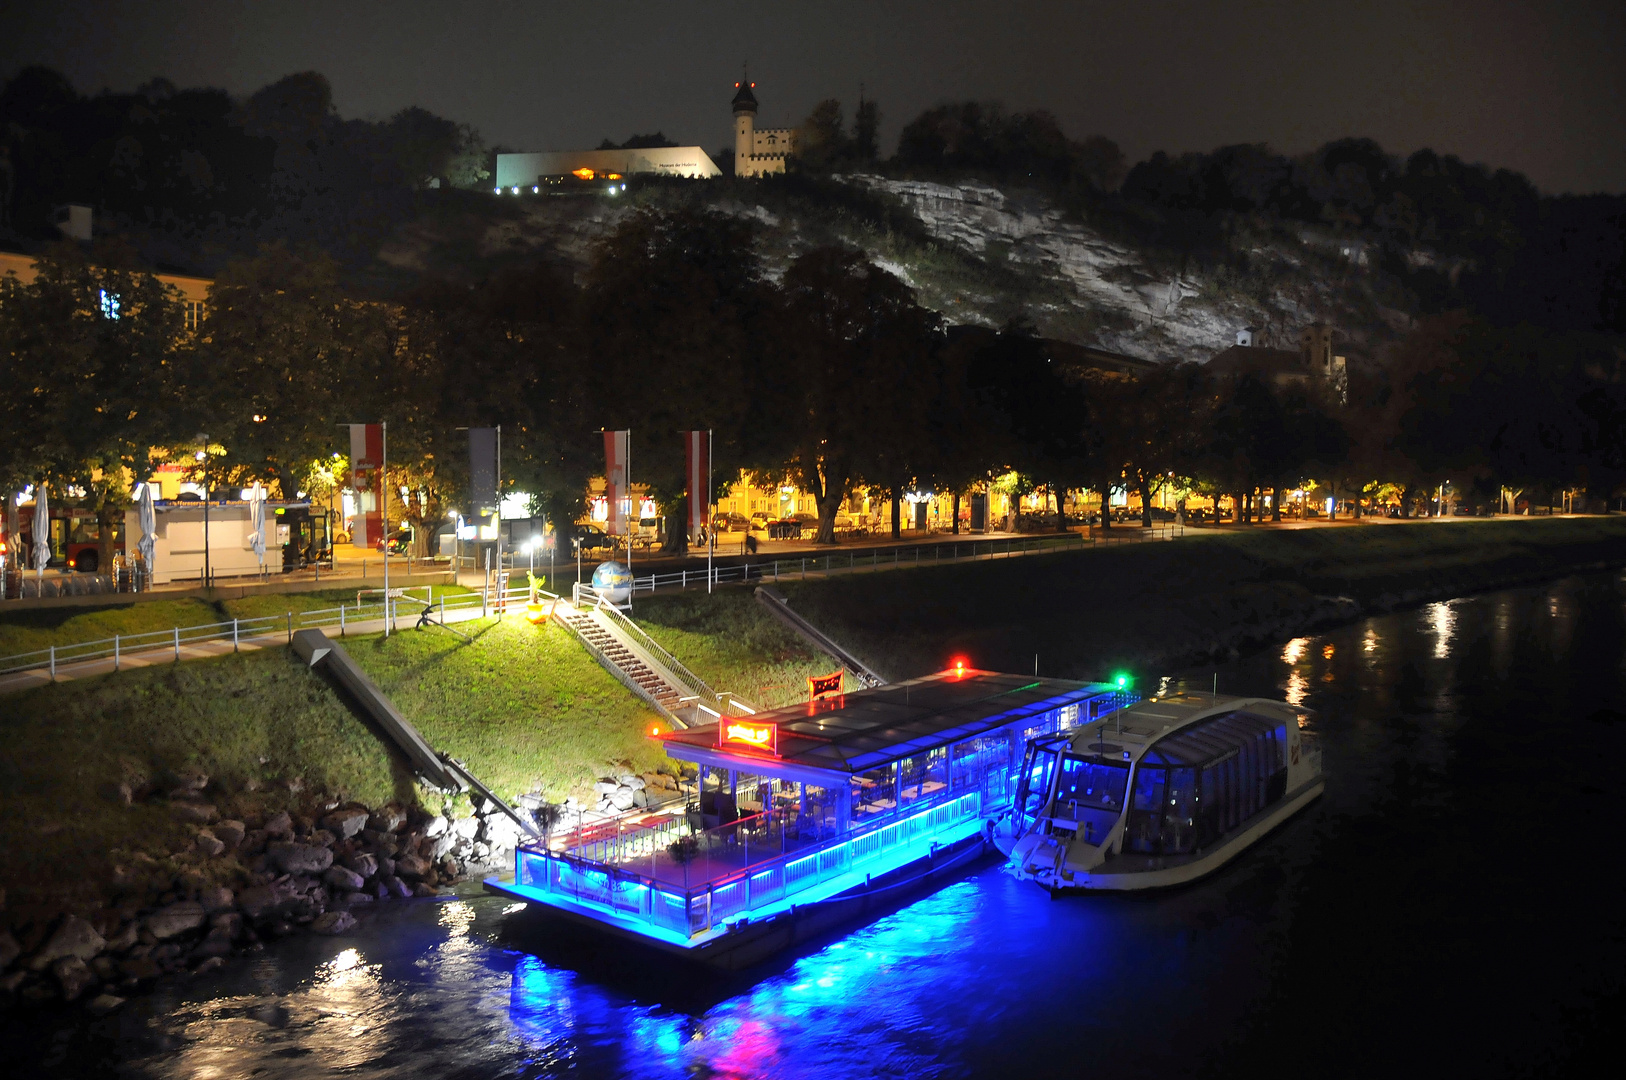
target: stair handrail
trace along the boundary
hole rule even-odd
[[[689,696],[715,703],[722,699],[705,681],[695,674],[633,621],[602,598],[596,609],[604,613],[612,625],[633,637],[639,646],[649,652],[685,685],[675,688]]]
[[[618,664],[593,643],[573,619],[590,619],[590,615],[579,607],[577,616],[560,618],[558,621],[594,658],[599,663],[630,691],[680,728],[688,728],[689,721],[678,715],[659,701],[657,697],[640,685]]]
[[[776,590],[768,586],[760,586],[755,591],[756,599],[795,632],[850,671],[861,685],[871,687],[885,685],[885,680],[850,652],[789,607],[787,599]]]

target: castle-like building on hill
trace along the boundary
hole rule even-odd
[[[739,177],[758,177],[774,173],[785,173],[787,157],[795,151],[795,128],[756,128],[755,123],[758,103],[753,92],[754,84],[747,79],[736,83],[736,93],[732,101],[735,136],[735,175]]]
[[[1259,327],[1250,326],[1238,331],[1235,344],[1215,354],[1209,362],[1210,370],[1227,375],[1253,374],[1265,378],[1279,386],[1297,385],[1321,388],[1340,404],[1347,404],[1348,394],[1347,358],[1334,352],[1334,330],[1326,324],[1316,323],[1303,329],[1298,338],[1299,347],[1296,351],[1265,347],[1257,341]]]

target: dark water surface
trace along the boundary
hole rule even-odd
[[[296,1077],[679,1076],[869,1077],[1227,1075],[1566,1075],[1611,1048],[1623,1018],[1623,902],[1614,871],[1622,850],[1622,771],[1626,756],[1626,576],[1598,575],[1438,604],[1303,639],[1219,670],[1220,691],[1285,696],[1314,708],[1331,783],[1324,799],[1218,875],[1175,894],[1058,900],[991,867],[742,985],[716,986],[645,956],[561,963],[559,932],[494,897],[415,904],[376,914],[352,937],[287,941],[250,960],[130,1003],[122,1014],[96,1024],[31,1014],[44,1060],[29,1076],[80,1075],[102,1068],[150,1077]],[[1209,688],[1207,672],[1188,674],[1193,688]]]

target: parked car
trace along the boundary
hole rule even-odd
[[[405,555],[411,547],[411,532],[400,532],[388,538],[388,554],[393,555]],[[385,539],[380,537],[373,545],[375,551],[383,552],[385,548]]]
[[[749,521],[749,529],[753,531],[760,531],[766,529],[770,520],[769,515],[761,511],[751,514]]]
[[[600,549],[611,549],[613,545],[611,538],[606,534],[601,526],[593,523],[577,523],[576,528],[576,537],[575,542],[584,553],[590,551]]]
[[[662,523],[660,518],[654,517],[641,518],[631,526],[631,538],[635,544],[646,548],[654,545],[659,542]]]

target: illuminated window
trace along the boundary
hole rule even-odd
[[[111,320],[116,320],[120,318],[120,297],[115,293],[111,293],[104,289],[100,293],[100,309],[103,316]]]
[[[200,301],[185,301],[184,306],[184,326],[189,331],[197,331],[201,326],[204,313],[204,303]]]

